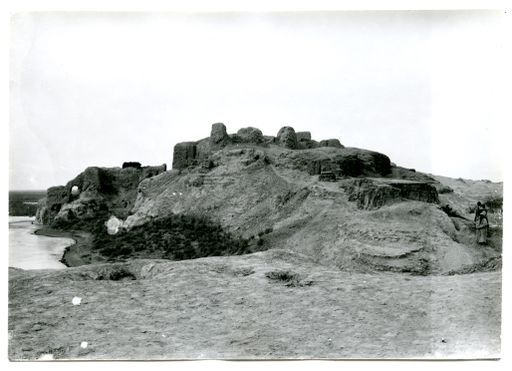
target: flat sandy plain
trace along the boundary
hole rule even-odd
[[[363,274],[342,272],[307,262],[300,256],[279,249],[244,256],[212,257],[178,262],[139,260],[111,265],[97,265],[72,268],[59,271],[24,271],[11,268],[9,286],[9,349],[10,359],[36,359],[45,354],[53,354],[56,359],[271,359],[339,358],[497,358],[500,351],[501,272],[487,272],[448,276],[410,276],[394,273]],[[82,298],[81,305],[72,305],[74,296]],[[84,340],[89,343],[86,349],[79,347]]]

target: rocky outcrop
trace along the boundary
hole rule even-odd
[[[298,146],[297,141],[297,136],[293,128],[288,126],[285,126],[280,129],[276,137],[276,140],[277,144],[285,148],[292,149],[297,149]]]
[[[323,172],[332,172],[337,178],[367,176],[381,177],[389,175],[391,167],[389,158],[385,155],[377,152],[364,150],[355,148],[316,148],[300,151],[291,151],[287,154],[282,156],[279,161],[283,166],[290,167],[308,172],[311,175],[319,175]]]
[[[196,159],[200,162],[204,161],[204,160],[209,158],[212,152],[212,146],[210,142],[210,138],[205,138],[196,142],[195,141],[196,147]]]
[[[123,224],[121,220],[116,217],[112,215],[105,223],[105,225],[107,228],[107,232],[109,235],[113,235],[117,234],[120,230]]]
[[[240,128],[236,134],[228,134],[225,125],[221,123],[214,123],[211,129],[210,137],[196,142],[184,142],[176,144],[174,148],[173,169],[185,169],[191,167],[211,168],[203,166],[209,162],[214,153],[227,147],[235,147],[246,144],[266,147],[276,145],[291,150],[308,150],[323,147],[335,149],[345,149],[338,139],[330,139],[319,142],[313,140],[310,131],[296,132],[291,126],[285,126],[280,129],[276,137],[263,135],[262,131],[253,127]],[[347,155],[337,165],[331,166],[326,170],[334,172],[335,176],[358,176],[367,174],[364,169],[367,165],[368,159],[360,156],[353,156]],[[378,154],[368,161],[376,163],[374,174],[385,175],[389,170],[389,160],[386,156],[382,164],[385,168],[378,164]],[[320,163],[309,164],[311,174],[321,174]]]
[[[393,182],[388,182],[389,185],[396,188],[400,190],[400,196],[406,199],[419,201],[431,203],[439,203],[438,193],[433,185],[428,183],[418,182],[405,182],[395,181]]]
[[[120,217],[126,217],[133,206],[136,198],[138,185],[144,179],[161,174],[166,171],[166,164],[159,166],[111,168],[90,167],[69,182],[64,186],[52,187],[48,189],[46,198],[40,201],[36,217],[38,223],[47,225],[54,224],[77,224],[89,220],[93,220],[106,213],[111,213]]]
[[[167,164],[163,164],[159,166],[146,166],[141,168],[142,170],[141,179],[144,179],[152,177],[160,174],[166,171],[167,171]]]
[[[318,148],[318,142],[317,142],[313,140],[302,140],[297,142],[297,149],[301,150],[306,149]]]
[[[357,203],[358,208],[363,209],[377,209],[383,206],[404,200],[413,200],[431,203],[438,203],[439,201],[437,192],[434,186],[428,183],[408,181],[386,181],[364,178],[344,181],[341,185],[347,194],[349,200]]]
[[[36,215],[36,222],[40,224],[50,224],[58,213],[63,205],[70,200],[71,194],[71,190],[69,190],[64,186],[56,186],[48,188],[47,193],[45,198],[39,201],[38,208]]]
[[[274,144],[275,142],[275,137],[273,136],[264,135],[263,137],[264,139],[264,143],[267,144]]]
[[[311,138],[311,133],[308,131],[304,131],[302,132],[296,132],[296,135],[297,141],[311,141],[312,137]]]
[[[230,140],[226,130],[226,126],[222,123],[216,123],[212,125],[210,137],[210,141],[213,146],[222,146],[227,144]]]
[[[376,209],[388,204],[396,202],[400,200],[400,190],[391,186],[392,185],[376,183],[367,179],[359,179],[343,184],[342,186],[348,195],[349,200],[357,203],[358,208],[363,209]]]
[[[330,172],[336,176],[342,176],[341,172],[336,164],[335,160],[328,158],[324,158],[320,159],[316,159],[306,162],[307,172],[311,175],[319,175],[323,172]],[[332,170],[335,170],[337,174],[334,174]]]
[[[322,181],[335,182],[337,181],[337,177],[336,176],[332,171],[328,170],[324,171],[322,171],[319,176],[319,180]]]
[[[50,223],[59,226],[66,226],[71,224],[75,224],[78,226],[82,226],[84,222],[95,220],[99,215],[100,213],[108,208],[106,201],[103,197],[99,197],[92,195],[87,195],[69,203],[65,203],[61,208],[59,212]]]
[[[297,137],[297,149],[306,149],[317,148],[318,146],[318,142],[317,142],[311,138],[311,133],[307,131],[303,132],[298,132],[296,133]]]
[[[47,207],[47,200],[48,199],[44,198],[38,201],[38,203],[35,218],[35,222],[38,224],[49,224],[51,219],[49,210]]]
[[[238,129],[237,135],[243,143],[261,144],[265,141],[262,133],[259,129],[252,127],[246,127],[248,128],[243,128],[239,130]]]
[[[191,166],[197,165],[197,147],[195,142],[183,142],[177,144],[174,146],[173,161],[173,166],[172,164],[173,169],[182,169]]]
[[[388,177],[398,179],[402,179],[421,182],[434,183],[441,184],[435,180],[435,179],[428,175],[420,172],[417,172],[413,169],[409,169],[398,166],[394,164],[391,166],[391,170]]]
[[[338,139],[329,139],[325,140],[321,140],[319,143],[319,147],[329,147],[340,148],[344,148],[344,147],[340,142]]]
[[[123,170],[125,168],[132,167],[138,169],[142,167],[141,163],[139,162],[124,162],[122,165]]]

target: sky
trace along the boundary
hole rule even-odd
[[[297,131],[310,131],[314,139],[338,138],[345,146],[369,149],[384,153],[398,165],[429,173],[459,178],[502,180],[504,136],[501,128],[506,125],[506,65],[504,22],[511,19],[501,11],[411,11],[359,12],[236,13],[183,14],[171,13],[19,13],[11,20],[10,142],[9,189],[42,189],[65,183],[89,166],[119,166],[126,161],[138,161],[145,165],[172,164],[173,144],[208,137],[212,123],[223,122],[231,134],[246,126],[258,127],[267,135],[275,135],[282,126],[292,126]]]

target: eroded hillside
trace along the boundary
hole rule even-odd
[[[104,222],[109,218],[119,227],[119,240],[139,239],[140,227],[157,220],[168,220],[175,225],[177,216],[183,215],[200,220],[207,219],[214,229],[218,226],[226,235],[226,248],[200,248],[202,243],[193,234],[183,231],[169,237],[165,227],[151,235],[153,239],[167,241],[167,245],[146,252],[143,247],[132,248],[125,241],[116,248],[116,236],[108,238],[110,251],[104,262],[131,258],[183,258],[183,249],[188,249],[186,257],[247,253],[276,248],[298,252],[318,263],[350,271],[391,271],[418,274],[446,274],[478,267],[497,268],[501,252],[501,228],[494,214],[490,215],[494,226],[489,246],[478,246],[474,240],[471,207],[485,190],[496,196],[501,195],[501,185],[483,182],[473,184],[473,192],[466,192],[467,188],[457,188],[449,178],[434,177],[394,165],[386,155],[362,149],[345,147],[336,139],[314,141],[308,132],[295,133],[292,127],[283,127],[276,137],[265,136],[256,128],[245,128],[229,136],[223,124],[213,124],[210,137],[194,142],[179,143],[175,147],[172,171],[150,166],[151,172],[130,167],[115,170],[91,168],[58,190],[63,194],[53,203],[54,188],[49,190],[43,222],[57,226],[84,228],[96,222],[95,227],[105,230]],[[100,255],[86,251],[90,262],[102,261]],[[70,190],[75,186],[81,190],[74,197]],[[231,248],[229,237],[239,241]]]

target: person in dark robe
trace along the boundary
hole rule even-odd
[[[480,244],[486,244],[488,235],[489,224],[487,216],[487,211],[485,209],[481,210],[478,216],[478,220],[476,220],[476,229],[477,243]]]
[[[483,209],[484,211],[486,206],[479,201],[477,202],[477,206],[475,210],[475,216],[474,220],[476,223],[479,219],[479,216]]]

